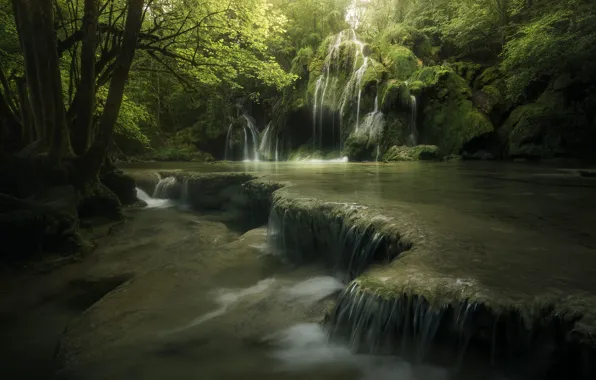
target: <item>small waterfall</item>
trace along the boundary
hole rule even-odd
[[[409,143],[412,147],[413,146],[417,145],[418,141],[417,120],[417,100],[415,96],[411,94],[411,100],[410,104],[411,108],[411,119],[410,126]]]
[[[241,119],[244,125],[242,125],[244,137],[243,153],[242,158],[245,161],[259,161],[259,145],[258,132],[253,119],[245,113],[243,112]],[[231,123],[228,128],[226,138],[224,159],[229,160],[233,159],[233,155],[231,151],[233,148],[233,131],[235,123]],[[249,142],[249,132],[252,145],[252,152],[250,151]]]
[[[356,136],[363,136],[367,138],[369,146],[372,145],[376,145],[376,161],[378,161],[380,154],[380,144],[382,135],[385,125],[385,118],[383,113],[379,110],[378,99],[378,95],[375,99],[375,104],[373,112],[366,115],[359,129],[354,132]]]
[[[272,122],[270,122],[265,129],[262,136],[258,151],[260,157],[263,157],[269,160],[273,160],[278,161],[278,152],[277,152],[279,140],[276,135],[277,133],[274,126]],[[273,144],[275,140],[275,145]]]
[[[246,127],[243,128],[244,136],[244,145],[243,156],[243,160],[250,160],[248,152],[248,143],[247,132]]]
[[[232,142],[230,140],[233,124],[234,123],[231,123],[228,128],[227,134],[226,137],[225,151],[224,158],[226,161],[230,160],[229,153],[229,148],[233,147],[232,146]]]
[[[279,138],[276,138],[275,153],[275,161],[278,162],[279,162]]]
[[[368,67],[368,57],[366,57],[365,56],[363,65],[360,67],[356,73],[356,87],[358,91],[357,110],[357,116],[355,129],[358,130],[360,125],[359,121],[360,119],[360,106],[361,100],[362,90],[361,86],[362,78]],[[376,103],[374,107],[377,107]],[[377,102],[375,99],[375,103]]]
[[[180,185],[177,181],[175,177],[172,176],[160,179],[153,193],[153,198],[162,199],[174,199],[179,197]]]
[[[245,128],[247,128],[251,134],[252,140],[253,145],[252,160],[257,161],[259,160],[258,149],[259,146],[258,141],[258,135],[254,120],[249,116],[245,113],[241,116],[246,120],[246,124]],[[245,154],[244,160],[251,160],[248,154]],[[245,140],[245,153],[248,148]]]

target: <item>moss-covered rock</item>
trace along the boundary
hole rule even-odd
[[[401,24],[397,24],[392,27],[387,28],[380,37],[380,43],[382,46],[393,45],[400,45],[406,47],[412,51],[420,58],[426,62],[432,61],[435,57],[435,49],[433,49],[430,38],[423,32],[411,26]]]
[[[411,50],[406,47],[397,45],[393,45],[386,48],[386,49],[383,53],[383,62],[386,67],[390,78],[404,81],[411,77],[412,74],[418,69],[419,65],[418,59]]]
[[[472,102],[472,92],[464,79],[447,66],[436,66],[432,67],[425,67],[415,73],[412,79],[411,90],[419,94],[423,109],[422,113],[423,117],[418,127],[421,143],[438,145],[444,155],[460,153],[465,144],[479,137],[493,132],[494,128],[490,119],[476,108]]]
[[[387,150],[383,156],[383,161],[387,162],[398,161],[409,161],[432,160],[441,160],[441,153],[439,147],[432,145],[420,145],[412,147],[402,146],[393,146]]]
[[[384,112],[388,112],[393,109],[397,109],[401,107],[409,106],[410,100],[410,93],[407,83],[397,80],[391,79],[385,84],[382,92],[381,101],[381,110]]]
[[[454,62],[449,64],[449,68],[450,67],[459,75],[466,80],[469,86],[473,86],[475,80],[480,73],[482,69],[481,65],[476,63],[460,61],[461,62]]]
[[[320,151],[314,150],[311,144],[304,144],[297,149],[291,152],[288,157],[288,161],[300,161],[316,159],[323,159],[325,158],[324,154]]]
[[[579,157],[594,156],[592,143],[596,136],[596,132],[590,125],[590,121],[582,109],[576,108],[568,102],[562,94],[549,90],[534,103],[521,106],[515,109],[501,128],[498,135],[501,142],[505,149],[505,155],[513,158],[520,157],[534,159],[556,157]]]
[[[347,156],[349,161],[355,162],[372,161],[376,160],[377,147],[375,144],[371,144],[368,137],[364,135],[356,134],[352,134],[346,141],[344,147],[344,155]]]

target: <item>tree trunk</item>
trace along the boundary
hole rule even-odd
[[[141,28],[144,0],[128,0],[128,13],[126,19],[122,48],[118,57],[115,63],[107,98],[104,106],[104,110],[100,118],[97,136],[94,143],[85,156],[84,164],[85,166],[85,173],[95,179],[98,174],[110,144],[112,140],[114,127],[119,113],[123,97],[124,90],[130,68],[135,52],[139,33]]]
[[[50,160],[58,166],[62,157],[71,154],[70,140],[66,126],[65,110],[63,100],[61,77],[57,47],[57,40],[54,31],[54,24],[52,0],[13,0],[14,13],[25,63],[25,68],[28,91],[34,116],[34,121],[38,137],[41,141],[41,149],[48,152]]]
[[[76,118],[72,126],[71,135],[74,152],[78,155],[83,155],[87,150],[89,146],[95,108],[96,92],[95,65],[95,55],[97,43],[98,0],[85,0],[85,5],[82,30],[83,32],[83,38],[81,56],[81,78],[76,97],[76,105],[77,109]]]

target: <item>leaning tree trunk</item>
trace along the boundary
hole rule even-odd
[[[85,156],[84,163],[85,167],[83,172],[92,179],[97,177],[100,169],[108,150],[109,146],[112,141],[114,128],[120,109],[123,97],[123,93],[131,65],[135,52],[142,21],[144,0],[128,0],[128,9],[121,51],[116,60],[103,113],[100,118],[97,136],[94,143]]]

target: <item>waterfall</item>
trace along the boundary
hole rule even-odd
[[[150,196],[144,191],[137,187],[136,190],[136,195],[138,199],[146,203],[146,208],[166,208],[174,206],[174,202],[169,199],[157,199]]]
[[[376,145],[376,160],[378,161],[380,154],[380,145],[381,139],[385,124],[385,118],[383,113],[379,111],[378,98],[378,94],[375,98],[374,108],[373,112],[366,115],[364,119],[360,128],[355,131],[355,135],[367,137],[369,145],[374,144]]]
[[[158,183],[153,193],[153,198],[164,199],[174,199],[179,197],[174,194],[180,191],[180,187],[175,177],[171,176],[171,177],[162,178]]]
[[[228,155],[229,148],[231,148],[231,142],[230,140],[233,123],[231,123],[228,128],[227,134],[226,136],[225,151],[224,158],[226,161],[230,160],[229,156]]]
[[[262,136],[258,151],[260,157],[263,157],[269,160],[273,160],[278,161],[278,154],[277,150],[278,146],[278,139],[276,135],[275,127],[273,125],[271,121],[265,129]],[[275,138],[275,148],[273,143]]]
[[[245,161],[259,161],[259,153],[258,132],[256,128],[254,120],[244,112],[241,116],[244,123],[243,128],[244,137],[243,154],[242,159]],[[230,153],[230,149],[233,148],[233,141],[232,143],[234,123],[231,123],[228,128],[226,138],[224,159],[227,160],[233,159],[233,154]],[[250,138],[252,142],[252,152],[250,152],[249,141],[249,132],[250,134]]]
[[[417,145],[418,136],[417,125],[417,100],[415,96],[411,94],[411,103],[410,101],[411,109],[411,118],[410,127],[409,142],[411,146],[413,146]]]
[[[357,114],[354,129],[358,129],[360,122],[360,105],[362,93],[361,89],[362,81],[371,61],[364,53],[364,43],[358,40],[354,29],[348,29],[337,34],[334,41],[329,46],[320,77],[316,80],[313,103],[313,129],[312,134],[313,150],[323,148],[324,129],[323,120],[325,109],[334,112],[331,125],[333,142],[332,146],[339,146],[340,151],[343,147],[343,130],[342,119],[345,114],[346,107],[351,100],[357,100]],[[354,50],[351,73],[342,88],[338,88],[340,76],[340,70],[345,70],[345,67],[341,67],[341,57],[340,50],[350,45]],[[339,117],[339,135],[335,133],[335,117]]]
[[[278,162],[279,160],[279,138],[276,138],[275,153],[275,161]]]
[[[258,135],[254,121],[251,117],[245,113],[241,116],[246,120],[246,128],[248,128],[251,134],[253,146],[253,152],[252,159],[255,161],[259,161],[258,148]],[[245,154],[244,160],[250,160],[251,158],[248,154]],[[245,153],[248,148],[245,139]]]
[[[247,132],[246,127],[243,128],[244,136],[244,145],[243,156],[243,160],[249,160],[248,149]]]

